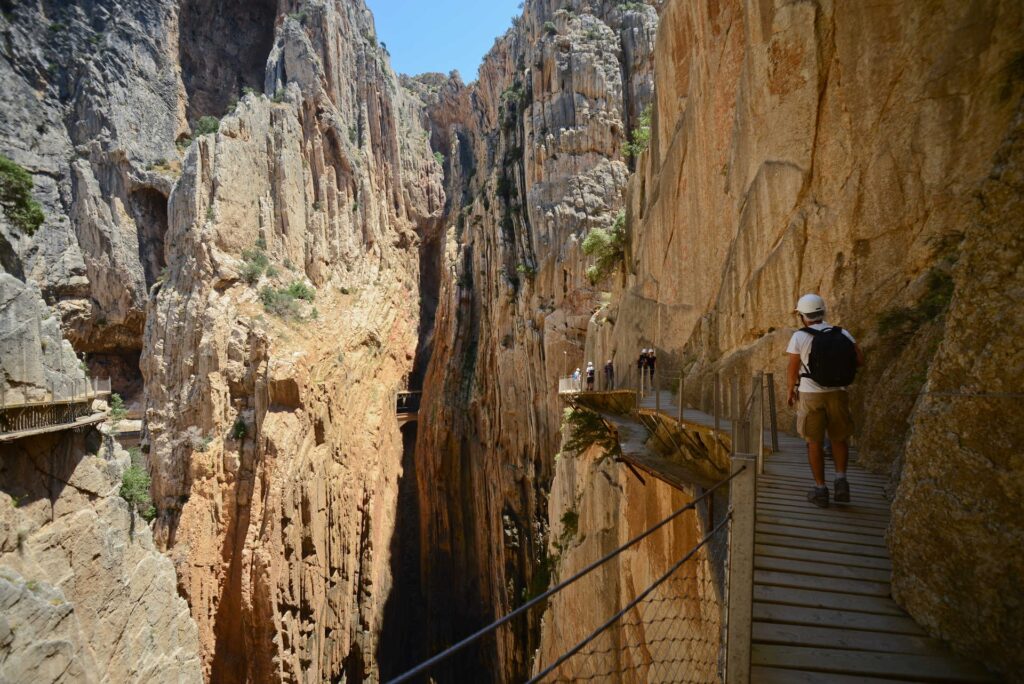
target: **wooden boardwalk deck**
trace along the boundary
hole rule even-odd
[[[889,524],[890,502],[883,491],[887,479],[852,464],[847,473],[851,488],[851,503],[833,503],[828,510],[807,503],[805,495],[812,482],[803,440],[780,433],[779,452],[766,456],[764,473],[758,476],[755,522],[750,681],[756,684],[843,684],[857,682],[988,682],[1001,681],[976,663],[952,653],[943,643],[928,636],[892,599],[890,589],[891,565],[884,535]],[[659,410],[670,416],[679,415],[672,394],[662,391]],[[712,426],[713,417],[686,409],[683,421]],[[640,402],[640,408],[654,409],[656,399],[651,393]],[[831,492],[835,469],[828,458],[825,472]],[[722,420],[720,429],[729,430],[729,422]]]

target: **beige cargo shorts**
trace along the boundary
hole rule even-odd
[[[827,432],[832,441],[846,440],[852,435],[854,426],[847,392],[842,390],[826,392],[799,392],[797,418],[797,430],[800,436],[809,442],[822,443]]]

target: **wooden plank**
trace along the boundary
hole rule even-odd
[[[829,577],[889,583],[891,574],[889,570],[856,567],[843,564],[827,563],[769,556],[755,555],[755,568],[766,570],[788,572]]]
[[[797,515],[780,515],[767,511],[759,510],[758,518],[759,522],[826,531],[845,532],[874,537],[880,539],[884,536],[885,526],[860,524],[854,520],[837,520],[829,521],[810,518]]]
[[[950,653],[939,641],[926,636],[884,633],[843,628],[756,622],[753,627],[752,638],[755,643],[770,643],[788,645],[824,647],[873,652],[895,653],[936,656],[942,658]]]
[[[804,493],[808,491],[813,483],[809,477],[806,481],[800,482],[759,482],[759,491],[773,491],[785,493],[793,492]],[[871,502],[878,504],[890,505],[889,500],[880,492],[867,491],[863,488],[858,489],[855,485],[851,485],[851,500],[856,494],[856,500]],[[834,492],[834,488],[828,483],[830,492]]]
[[[814,561],[839,564],[852,567],[860,567],[887,571],[891,571],[891,562],[886,558],[881,558],[825,551],[814,549],[787,547],[761,543],[756,543],[755,548],[755,556],[774,557],[789,559]]]
[[[762,622],[777,622],[815,626],[849,628],[868,631],[925,636],[925,632],[910,618],[905,616],[886,615],[846,610],[840,610],[755,602],[753,612],[754,620]]]
[[[758,510],[770,510],[801,515],[815,515],[831,520],[853,518],[887,524],[892,516],[886,511],[881,511],[864,508],[857,508],[851,504],[831,506],[827,509],[820,509],[805,500],[777,502],[765,500],[758,504]]]
[[[784,506],[767,504],[758,504],[757,509],[762,516],[769,516],[782,518],[793,521],[799,521],[846,524],[858,527],[866,527],[879,531],[876,533],[884,535],[889,523],[888,517],[873,517],[843,510],[838,508],[827,510],[810,510],[806,508],[788,508]]]
[[[758,531],[755,536],[755,543],[760,543],[805,549],[827,551],[888,560],[888,554],[884,549],[880,548],[842,542],[833,542],[810,538],[794,536],[783,533],[779,534]]]
[[[875,535],[865,535],[846,532],[838,532],[826,530],[819,530],[766,523],[758,521],[756,525],[756,531],[775,534],[783,534],[788,536],[808,538],[847,543],[880,548],[885,548],[884,541]]]
[[[877,653],[824,648],[755,644],[752,648],[752,665],[770,667],[774,666],[851,675],[910,678],[920,682],[989,682],[996,681],[991,675],[952,657],[939,657],[924,655]]]
[[[730,498],[735,502],[729,535],[729,598],[727,606],[728,629],[726,656],[726,684],[750,684],[750,640],[752,617],[754,558],[753,554],[755,517],[756,465],[753,459],[733,457],[732,472],[736,473],[743,469],[730,483]]]
[[[752,681],[763,684],[881,684],[905,681],[914,681],[907,679],[894,679],[888,678],[882,679],[871,677],[842,675],[834,673],[828,673],[801,671],[785,668],[756,666],[752,667],[751,674]]]
[[[787,493],[773,492],[758,492],[756,501],[767,503],[796,504],[815,508],[821,510],[830,510],[834,508],[840,511],[857,511],[864,510],[873,511],[877,514],[887,514],[890,509],[890,505],[879,505],[872,502],[856,501],[844,504],[832,501],[829,509],[821,509],[806,500],[806,488],[804,491]]]
[[[773,481],[780,480],[808,480],[811,476],[811,467],[805,463],[801,466],[773,463],[765,466],[765,478]],[[846,477],[851,483],[858,482],[866,486],[885,487],[889,482],[889,478],[871,474],[856,470],[846,470]],[[832,468],[825,468],[825,478],[830,482],[836,479],[836,471]]]
[[[894,616],[902,616],[906,614],[889,598],[864,595],[855,595],[843,593],[767,585],[755,585],[753,593],[755,602],[761,602],[792,605],[815,609],[822,608],[853,611]]]
[[[768,570],[754,570],[754,584],[786,587],[810,589],[860,595],[887,597],[891,595],[889,583],[864,580],[859,580]]]

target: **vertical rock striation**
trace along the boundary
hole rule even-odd
[[[628,169],[620,151],[626,133],[651,95],[651,52],[657,15],[654,5],[640,3],[532,1],[486,57],[474,85],[433,75],[418,79],[416,88],[427,105],[434,147],[444,152],[449,204],[441,252],[439,296],[417,444],[423,582],[431,651],[516,606],[548,579],[539,570],[546,565],[547,496],[553,455],[558,451],[561,408],[553,390],[568,361],[578,366],[587,322],[601,295],[585,278],[579,242],[590,228],[611,226],[621,206]],[[461,660],[454,675],[476,672],[480,662],[499,681],[523,679],[538,636],[536,621],[502,633],[495,648]]]
[[[180,587],[198,623],[207,677],[218,682],[376,679],[376,642],[391,581],[389,560],[403,447],[395,416],[394,395],[411,371],[418,338],[419,241],[433,230],[445,202],[440,172],[419,122],[419,102],[400,87],[362,2],[311,3],[278,18],[263,81],[265,94],[247,93],[215,134],[201,136],[191,147],[170,200],[167,245],[168,274],[149,304],[143,361],[146,384],[146,423],[158,516],[155,535],[177,564]]]

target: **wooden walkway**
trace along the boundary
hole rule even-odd
[[[779,434],[779,452],[765,457],[765,472],[757,477],[756,491],[750,681],[756,684],[844,684],[858,682],[992,682],[1001,681],[977,664],[952,653],[943,643],[928,636],[892,599],[890,591],[891,564],[885,538],[891,506],[883,491],[887,479],[851,464],[847,473],[851,488],[851,502],[821,509],[806,501],[806,493],[813,481],[806,458],[806,445],[800,438]],[[713,417],[686,409],[683,421],[712,427]],[[673,417],[679,414],[671,393],[661,392],[660,411]],[[831,494],[835,474],[831,460],[827,458],[826,475]],[[654,410],[655,398],[649,393],[640,403],[641,408]],[[729,422],[722,420],[720,429],[729,430]]]
[[[755,522],[753,617],[751,640],[751,681],[767,683],[924,682],[985,682],[998,680],[977,665],[952,654],[944,644],[928,636],[893,600],[890,593],[891,566],[885,539],[891,505],[884,493],[886,478],[851,464],[847,474],[851,487],[851,503],[832,503],[829,509],[821,509],[807,502],[804,495],[812,483],[803,441],[780,434],[780,452],[766,457],[764,474],[758,477]],[[831,491],[834,477],[833,463],[827,458],[826,479]]]

